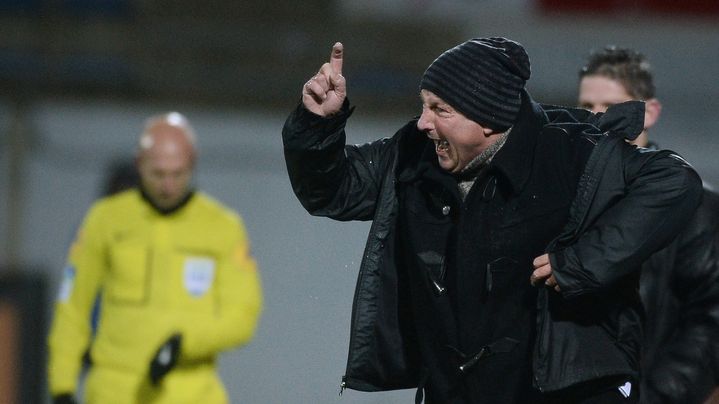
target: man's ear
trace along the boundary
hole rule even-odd
[[[645,109],[644,128],[647,129],[651,128],[656,122],[658,120],[661,113],[662,107],[661,103],[656,98],[652,98],[645,101]]]

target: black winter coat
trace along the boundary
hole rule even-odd
[[[642,403],[691,404],[703,403],[719,379],[717,358],[719,343],[719,195],[705,188],[701,204],[686,226],[670,245],[656,253],[643,265],[640,286],[640,292],[647,311],[642,368],[642,394],[641,399]]]
[[[538,297],[538,317],[533,361],[535,384],[541,391],[554,391],[585,381],[611,375],[637,375],[641,317],[635,274],[641,263],[651,254],[669,242],[700,202],[701,184],[698,176],[682,159],[668,151],[642,152],[624,142],[623,135],[636,135],[641,129],[644,108],[635,111],[636,104],[615,108],[600,118],[584,111],[563,109],[546,110],[534,103],[525,92],[520,120],[537,129],[531,136],[565,139],[564,148],[543,151],[550,154],[541,157],[555,161],[560,170],[567,159],[585,161],[578,172],[568,165],[567,179],[577,181],[576,196],[569,209],[569,217],[560,234],[547,246],[556,278],[562,290],[560,294],[541,288]],[[394,136],[359,146],[345,145],[344,125],[351,112],[346,104],[342,111],[329,119],[315,116],[300,106],[289,117],[283,130],[286,162],[294,192],[310,214],[342,220],[373,220],[360,268],[352,313],[349,355],[343,385],[353,389],[371,391],[417,387],[422,376],[421,366],[406,318],[406,310],[398,280],[396,230],[398,199],[396,192],[400,147],[407,138],[424,138],[413,120]],[[571,143],[580,138],[595,145],[587,156],[576,152]],[[536,158],[534,149],[528,151],[528,159]]]

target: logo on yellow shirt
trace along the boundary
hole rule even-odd
[[[184,285],[186,289],[192,296],[199,297],[205,294],[211,287],[214,279],[215,267],[215,262],[213,259],[205,257],[187,257],[184,262]]]

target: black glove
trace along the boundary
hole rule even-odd
[[[152,384],[157,385],[163,378],[175,365],[179,355],[182,336],[179,334],[175,334],[168,339],[157,351],[150,364],[149,373]]]
[[[53,404],[77,404],[77,402],[74,397],[73,394],[69,393],[65,393],[54,396],[53,397]]]

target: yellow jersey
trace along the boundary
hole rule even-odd
[[[96,402],[103,402],[103,392],[93,392],[93,388],[113,392],[105,400],[122,403],[141,402],[179,402],[169,396],[163,398],[147,384],[149,364],[158,348],[174,333],[182,334],[182,342],[177,368],[167,375],[170,385],[173,373],[184,379],[178,384],[185,387],[179,396],[193,403],[191,392],[192,368],[200,369],[212,378],[216,378],[215,359],[219,352],[247,343],[253,337],[263,305],[260,280],[244,226],[239,216],[202,192],[195,192],[186,204],[170,214],[161,214],[145,200],[140,191],[134,189],[99,200],[90,209],[69,252],[49,337],[49,380],[51,394],[76,391],[84,353],[89,345],[93,364],[86,388],[86,398],[96,396]],[[128,383],[113,390],[102,379],[96,387],[91,386],[92,374],[95,370],[117,375]],[[96,333],[93,337],[90,319],[95,300],[100,295],[100,310]],[[144,391],[158,399],[138,398],[138,391]],[[221,385],[220,380],[205,380],[206,383]],[[135,398],[124,397],[131,393]]]

